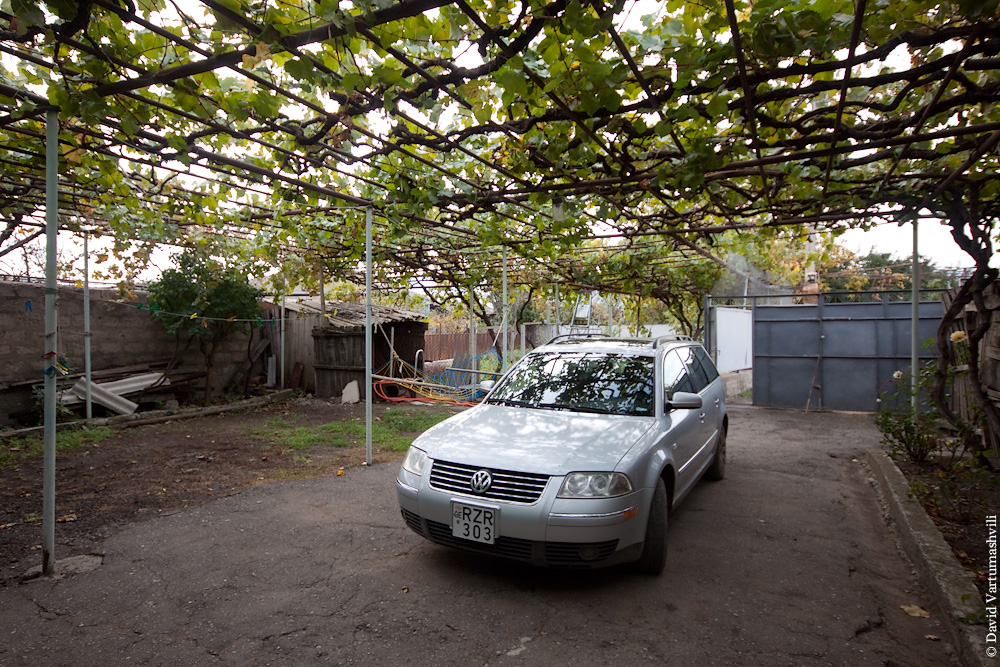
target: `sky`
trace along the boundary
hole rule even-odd
[[[911,256],[912,248],[912,225],[883,224],[867,231],[857,229],[848,231],[837,239],[839,243],[856,253],[865,255],[874,250],[878,252],[888,252],[899,258]],[[971,267],[975,264],[971,257],[959,248],[952,237],[947,226],[932,220],[921,220],[918,227],[918,252],[920,256],[928,258],[939,268]],[[1000,263],[995,253],[991,266],[997,267]]]

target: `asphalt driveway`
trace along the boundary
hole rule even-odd
[[[771,667],[823,665],[937,667],[954,664],[946,632],[895,545],[860,460],[864,451],[877,447],[878,435],[869,416],[732,408],[728,476],[722,483],[702,482],[671,519],[669,565],[659,578],[634,574],[626,568],[600,571],[548,571],[461,554],[426,542],[405,528],[395,503],[395,464],[353,469],[343,476],[257,487],[207,505],[137,524],[105,540],[96,569],[55,579],[41,579],[0,589],[0,665],[410,665],[759,665]],[[917,605],[929,611],[931,618],[910,617],[900,606]]]

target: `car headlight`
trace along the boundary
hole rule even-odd
[[[427,460],[427,456],[425,452],[417,448],[410,446],[402,462],[401,467],[405,470],[413,474],[421,476]]]
[[[602,498],[620,496],[632,492],[633,488],[628,477],[622,473],[600,472],[575,472],[567,475],[563,482],[558,495],[565,498]]]

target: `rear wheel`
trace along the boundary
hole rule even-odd
[[[658,478],[655,488],[646,529],[642,554],[636,564],[637,569],[642,572],[650,574],[660,574],[665,567],[667,551],[668,501],[666,487],[662,478]]]
[[[717,481],[724,478],[726,470],[726,450],[727,426],[724,425],[719,436],[713,461],[704,475],[710,480]]]

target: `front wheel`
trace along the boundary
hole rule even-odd
[[[728,427],[724,426],[720,432],[713,460],[705,475],[709,480],[718,481],[723,479],[726,471],[726,450],[727,428]]]
[[[662,478],[658,478],[655,488],[646,529],[642,554],[636,564],[637,570],[649,574],[660,574],[665,567],[667,551],[668,503],[666,487]]]

